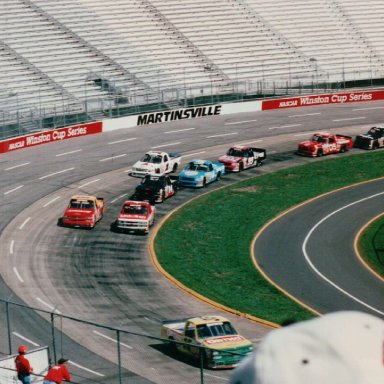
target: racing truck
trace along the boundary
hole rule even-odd
[[[367,133],[356,136],[354,146],[359,148],[373,150],[384,147],[384,128],[380,127],[371,127]]]
[[[297,154],[306,156],[315,157],[319,157],[330,154],[339,153],[343,153],[347,151],[353,147],[353,139],[351,136],[336,134],[325,132],[320,132],[314,134],[311,139],[299,143],[298,147]]]
[[[105,203],[103,198],[90,195],[75,195],[70,198],[69,203],[64,213],[62,218],[59,220],[59,224],[65,226],[88,228],[94,228],[97,222],[101,220],[103,216],[105,207]]]
[[[266,150],[264,149],[241,145],[235,145],[230,148],[225,155],[219,157],[218,161],[224,164],[227,171],[240,172],[248,168],[260,166],[266,158]]]
[[[132,176],[139,177],[143,177],[149,174],[165,174],[175,172],[179,166],[181,161],[181,155],[177,153],[170,153],[159,151],[149,151],[138,161],[133,165],[130,174]]]
[[[148,201],[140,201],[126,200],[123,204],[118,216],[117,220],[112,224],[111,229],[118,232],[141,232],[145,234],[148,234],[150,228],[153,224],[155,219],[156,210],[155,206],[151,205]]]
[[[179,185],[185,187],[204,187],[208,184],[212,182],[220,180],[225,173],[225,167],[223,163],[206,160],[191,160],[187,165],[179,174]]]
[[[163,321],[161,331],[161,338],[174,350],[185,354],[197,359],[203,357],[204,365],[208,368],[233,368],[237,366],[243,358],[252,352],[253,346],[251,342],[239,334],[231,323],[227,318],[220,316],[201,316],[185,319],[167,321]]]
[[[135,188],[134,198],[138,198],[140,200],[145,200],[152,201],[156,203],[161,203],[168,198],[175,195],[178,189],[178,176],[162,175],[146,175],[142,180],[140,184]]]

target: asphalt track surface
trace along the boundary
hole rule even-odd
[[[2,155],[0,159],[1,212],[0,231],[1,273],[0,296],[48,311],[57,310],[66,315],[141,334],[159,336],[161,320],[221,312],[205,303],[197,300],[174,286],[155,270],[148,255],[148,237],[111,233],[110,228],[125,197],[132,193],[139,180],[128,176],[129,167],[149,148],[182,153],[184,162],[194,158],[216,159],[233,143],[249,143],[267,149],[269,156],[263,167],[225,176],[220,182],[207,187],[206,191],[250,177],[293,165],[322,160],[298,157],[294,153],[298,143],[320,129],[353,135],[381,122],[382,102],[371,102],[337,106],[304,108],[216,117],[124,129],[83,138],[54,143]],[[62,353],[71,359],[74,381],[85,383],[117,383],[115,334],[89,326],[81,326],[70,321],[63,321],[59,328],[73,339],[62,336],[60,341]],[[160,343],[144,338],[124,336],[121,342],[124,382],[135,383],[200,383],[200,376],[196,366],[168,353]],[[272,275],[286,289],[301,293],[300,299],[322,312],[339,309],[333,297],[338,295],[303,262],[298,273],[307,285],[305,290],[292,284],[295,264],[285,257],[278,262],[283,277]],[[64,228],[56,225],[71,195],[79,192],[96,194],[104,197],[107,205],[105,217],[92,231]],[[12,315],[13,344],[26,343],[30,346],[49,344],[50,326],[34,313],[13,310]],[[351,261],[322,251],[323,240],[316,235],[310,238],[307,246],[311,259],[326,257],[325,266],[339,270],[351,267]],[[379,283],[357,264],[343,283],[355,285],[353,293],[366,292],[366,296],[374,296]],[[246,319],[226,314],[235,324],[241,333],[256,343],[271,329]],[[204,191],[186,189],[157,207],[159,219],[175,207]],[[205,383],[221,383],[229,380],[230,371],[207,371]],[[299,214],[293,226],[303,230],[298,240],[307,234],[311,224]],[[356,308],[356,302],[340,294],[341,308]],[[376,214],[368,210],[366,215],[360,214],[351,221],[363,224]],[[302,242],[287,237],[285,243],[296,252]],[[341,243],[351,243],[353,236],[329,244],[339,249]],[[3,326],[1,352],[7,353]],[[266,271],[276,268],[261,260]],[[372,186],[359,187],[369,195]],[[355,149],[342,156],[361,152]],[[375,307],[379,304],[372,299],[369,304]],[[343,231],[337,235],[333,230],[333,236],[346,236]],[[339,278],[342,273],[337,273],[329,278]],[[364,285],[358,287],[360,274]],[[265,244],[266,231],[260,243]],[[336,203],[340,197],[328,200]]]

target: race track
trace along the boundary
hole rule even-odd
[[[181,152],[184,162],[192,158],[216,159],[233,143],[251,143],[267,149],[269,157],[263,167],[228,176],[220,182],[209,186],[207,191],[254,175],[273,171],[282,167],[319,160],[294,156],[297,143],[317,130],[331,129],[339,133],[356,134],[381,121],[379,102],[328,107],[309,107],[298,110],[275,111],[186,121],[120,130],[91,137],[50,144],[2,155],[0,177],[2,199],[1,242],[1,297],[7,299],[12,292],[29,305],[46,310],[58,310],[66,315],[87,320],[141,334],[158,336],[161,320],[217,312],[214,308],[189,296],[172,285],[155,270],[148,255],[148,237],[111,233],[110,228],[124,198],[132,192],[138,180],[128,176],[129,167],[149,148]],[[198,368],[167,354],[162,346],[148,339],[131,337],[123,340],[123,364],[128,382],[191,383],[200,381]],[[62,340],[65,353],[76,365],[71,366],[77,382],[116,382],[116,378],[107,379],[116,368],[107,361],[116,362],[116,345],[111,334],[104,334],[99,330],[65,321],[61,328],[79,344],[67,339]],[[78,192],[93,193],[104,197],[107,205],[105,218],[91,231],[62,228],[56,225],[71,195]],[[28,326],[21,316],[14,319],[18,333],[42,345],[49,340],[50,327],[34,315],[28,317]],[[245,319],[229,315],[241,333],[256,343],[270,329]],[[326,301],[327,294],[316,285],[307,289],[309,303],[321,311],[333,310],[332,300]],[[160,217],[202,191],[182,190],[176,196],[158,207]],[[216,371],[207,373],[206,382],[221,383],[228,380],[230,371]],[[358,275],[365,275],[362,289],[369,291],[369,284],[377,284],[374,279],[366,276],[367,272],[356,265],[352,271]],[[320,248],[317,256],[311,253],[317,239],[312,237],[308,245],[312,258],[325,258]],[[308,284],[320,279],[307,267],[297,273],[309,272]],[[297,228],[305,229],[304,236],[310,228],[307,223],[301,224],[298,216]],[[291,263],[283,269],[284,275],[291,274],[294,265]],[[288,242],[295,252],[300,245],[286,237]],[[77,344],[83,345],[95,354],[89,354]],[[21,340],[14,336],[15,345]],[[344,121],[349,115],[351,122]]]

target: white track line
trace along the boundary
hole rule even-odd
[[[69,360],[69,362],[72,366],[73,365],[78,368],[93,374],[100,377],[105,377],[105,375],[103,374],[90,369],[76,363],[71,360]]]
[[[93,332],[97,335],[102,337],[113,342],[117,344],[117,340],[115,340],[115,339],[101,333],[95,330]],[[129,349],[133,349],[133,347],[129,345],[122,343],[120,343],[120,345],[125,347]]]
[[[306,248],[309,240],[314,231],[323,223],[329,218],[343,210],[375,197],[379,196],[384,194],[384,192],[379,193],[375,194],[346,205],[332,212],[316,223],[310,230],[306,236],[302,245],[302,251],[307,262],[314,272],[321,278],[336,289],[350,298],[355,301],[377,313],[384,316],[384,312],[380,311],[380,310],[373,307],[354,296],[339,286],[328,278],[316,268],[312,261],[311,261]]]
[[[100,179],[96,179],[91,181],[90,181],[79,186],[78,188],[82,188],[89,185],[94,183],[100,181]]]
[[[346,121],[353,120],[357,120],[366,119],[366,117],[357,117],[353,118],[347,118],[337,119],[331,120],[334,122]]]
[[[80,152],[83,150],[81,149],[76,149],[78,150],[73,150],[71,151],[58,154],[54,155],[57,157],[63,156],[75,153]]]
[[[208,136],[205,138],[211,138],[222,137],[226,136],[237,135],[238,133],[239,132],[234,132],[232,133],[223,134]]]
[[[181,142],[173,142],[175,143],[170,143],[157,146],[152,147],[151,149],[154,149],[166,147],[170,146],[177,145],[181,144]]]
[[[16,191],[22,188],[24,185],[20,185],[12,189],[5,192],[4,191],[4,195],[7,195]]]
[[[23,340],[36,347],[39,347],[39,344],[27,338],[16,332],[12,332],[13,335]]]
[[[47,307],[52,311],[57,312],[55,313],[61,314],[61,312],[55,308],[55,307],[41,299],[42,298],[37,297],[36,300],[38,301],[42,304]]]
[[[18,280],[22,283],[24,283],[24,281],[21,276],[16,267],[13,267],[13,270]]]
[[[169,131],[164,132],[164,134],[166,134],[177,133],[187,131],[194,130],[197,128],[184,128],[186,129],[182,129]]]
[[[20,167],[25,166],[30,164],[30,162],[26,162],[24,163],[10,167],[3,169],[7,171],[9,170],[12,170]]]
[[[131,141],[136,140],[136,138],[130,138],[126,139],[123,139],[110,142],[106,143],[109,145],[111,145],[119,143]]]
[[[120,154],[120,155],[108,157],[109,158],[100,159],[99,162],[103,162],[105,161],[112,160],[126,156],[126,154]]]
[[[39,177],[39,180],[42,180],[59,174],[74,170],[75,168],[73,167],[71,168],[70,168],[59,171],[49,174],[45,175],[46,176]]]
[[[61,198],[61,196],[58,196],[54,198],[49,201],[43,205],[44,208],[48,206],[57,200]]]
[[[256,122],[258,120],[254,119],[253,120],[249,120],[239,121],[226,123],[223,125],[230,125],[243,124],[252,122]]]
[[[19,229],[22,230],[27,223],[31,220],[31,217],[29,217],[25,219],[23,223],[19,226]]]

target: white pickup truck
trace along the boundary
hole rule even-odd
[[[143,177],[149,174],[164,174],[168,173],[175,172],[179,166],[181,161],[181,157],[180,154],[174,153],[170,153],[159,151],[149,151],[138,161],[133,165],[130,174],[132,176],[139,177]]]
[[[251,342],[239,334],[229,320],[221,316],[203,316],[191,318],[169,321],[164,321],[161,330],[161,338],[168,341],[170,347],[178,351],[191,356],[196,359],[203,357],[204,364],[208,368],[232,368],[238,365],[245,356],[251,353],[253,347]]]

